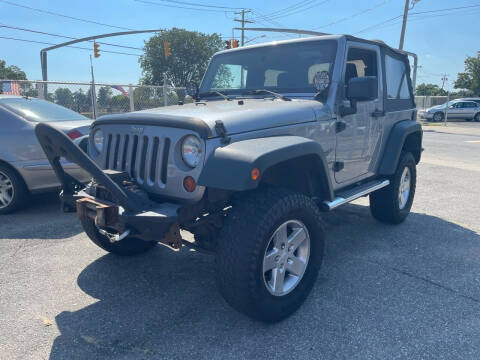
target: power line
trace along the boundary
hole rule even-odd
[[[156,0],[159,1],[173,3],[177,4],[193,6],[198,7],[203,7],[214,8],[225,9],[236,10],[243,9],[240,7],[233,7],[214,5],[204,4],[188,2],[183,1],[171,0]]]
[[[48,45],[55,45],[57,44],[47,42],[24,39],[19,38],[9,37],[0,36],[0,39],[4,39],[18,41],[32,43]],[[103,53],[109,53],[125,55],[140,57],[143,55],[128,53],[113,51],[106,50],[102,50]],[[92,49],[90,48],[74,46],[66,46],[66,47],[78,49],[91,51]]]
[[[163,4],[156,2],[145,0],[134,0],[134,1],[147,4],[159,6],[163,7],[176,8],[192,10],[207,12],[223,12],[221,13],[228,12],[232,12],[235,10],[223,9],[225,10],[214,9],[210,9],[198,8],[182,6],[175,5],[171,5]]]
[[[457,7],[441,9],[433,10],[418,12],[413,12],[409,14],[411,15],[415,15],[428,13],[432,13],[439,12],[456,10],[463,9],[471,8],[480,7],[480,4],[476,4],[478,5],[473,5],[467,6]]]
[[[0,24],[0,28],[7,28],[22,31],[41,34],[44,35],[69,39],[77,39],[77,38],[64,35],[62,35],[51,33],[36,30],[20,27],[10,26],[8,25]],[[138,50],[143,51],[143,49],[141,48],[134,47],[115,44],[104,42],[96,42],[99,44],[117,47]]]
[[[108,27],[113,28],[124,30],[133,30],[133,29],[122,27],[107,24],[91,20],[79,18],[74,17],[58,13],[40,9],[31,7],[29,6],[18,4],[5,0],[0,0],[2,2],[10,5],[27,9],[34,11],[51,15],[66,18],[73,20],[89,23]]]
[[[318,3],[314,3],[311,6],[312,2],[310,2],[301,6],[296,9],[292,9],[285,13],[279,14],[272,16],[271,14],[266,16],[268,19],[273,20],[297,14],[306,11],[310,9],[324,4],[331,0],[324,0]],[[306,7],[305,8],[306,5],[311,5]]]
[[[357,32],[353,33],[353,35],[359,34],[364,32],[369,31],[380,26],[395,20],[403,17],[403,15],[399,15],[397,16],[396,16],[381,22],[368,27],[361,30]]]
[[[476,8],[480,7],[480,3],[479,5],[474,5],[458,7],[448,8],[418,12],[413,12],[409,14],[413,16],[423,14],[435,13],[439,12],[452,11],[472,8]],[[386,20],[368,27],[361,30],[355,33],[354,34],[354,35],[379,28],[386,24],[390,25],[394,25],[392,24],[387,24],[402,17],[403,17],[403,15],[399,15]],[[451,14],[439,14],[437,15],[431,15],[431,17],[453,15]]]
[[[339,23],[346,21],[374,10],[390,2],[390,0],[385,0],[381,2],[376,4],[371,7],[358,12],[346,17],[342,18],[339,19],[330,23],[317,27],[313,28],[313,30],[319,29],[338,24]]]
[[[480,13],[477,11],[471,11],[469,12],[458,12],[454,13],[442,14],[419,16],[409,19],[409,22],[420,21],[422,21],[437,17],[449,16],[460,15],[466,16],[469,15],[476,15]],[[376,28],[376,29],[380,29],[385,28],[396,25],[402,23],[400,22],[392,22]]]
[[[291,5],[279,10],[273,12],[264,16],[268,17],[275,16],[281,14],[297,9],[306,5],[308,5],[316,1],[317,0],[304,0],[292,5]]]

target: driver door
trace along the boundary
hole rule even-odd
[[[348,101],[346,96],[348,92],[348,82],[354,77],[376,76],[378,83],[378,96],[375,100],[357,102],[357,110],[355,114],[348,115],[341,117],[337,113],[337,123],[341,123],[342,131],[337,129],[336,146],[335,179],[337,183],[343,183],[367,176],[370,171],[370,167],[375,150],[381,140],[382,130],[383,96],[381,82],[380,50],[378,46],[361,43],[349,43],[347,50],[347,60],[343,72],[345,88],[343,97],[344,101]]]

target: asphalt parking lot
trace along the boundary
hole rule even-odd
[[[74,214],[61,214],[55,194],[37,197],[30,208],[20,213],[0,217],[0,359],[150,359],[154,358],[181,359],[279,358],[288,359],[480,359],[480,123],[460,123],[447,126],[424,126],[424,155],[418,170],[417,191],[412,213],[404,224],[394,227],[381,224],[370,217],[367,200],[363,199],[324,216],[327,238],[324,266],[312,294],[302,308],[290,318],[278,324],[268,325],[252,321],[229,308],[215,289],[213,257],[187,250],[175,253],[159,246],[151,252],[134,258],[121,258],[106,253],[92,244],[84,234]]]

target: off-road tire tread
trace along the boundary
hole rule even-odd
[[[218,241],[216,261],[216,268],[217,282],[220,292],[228,303],[237,310],[255,319],[267,322],[279,321],[293,313],[303,302],[311,290],[318,274],[322,262],[324,243],[324,236],[320,212],[316,204],[308,197],[285,189],[272,187],[266,187],[247,194],[233,202],[233,208],[220,232]],[[269,239],[276,223],[279,219],[293,209],[302,209],[312,217],[315,229],[309,228],[311,240],[311,250],[314,242],[318,251],[311,251],[309,265],[302,281],[287,297],[299,291],[293,301],[289,301],[283,306],[279,306],[275,309],[262,308],[262,294],[258,290],[257,266],[260,256],[263,262],[265,238]],[[244,234],[256,234],[247,238]],[[264,288],[265,294],[269,293]]]
[[[382,222],[389,224],[399,224],[405,220],[409,213],[414,199],[416,184],[416,164],[413,155],[409,152],[402,151],[397,168],[394,175],[390,177],[390,185],[374,192],[370,196],[370,210],[373,217]],[[402,209],[399,208],[398,203],[398,188],[405,165],[409,165],[411,174],[410,196],[406,206]]]

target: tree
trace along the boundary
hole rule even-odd
[[[212,55],[223,47],[221,36],[215,33],[210,35],[198,32],[187,31],[183,29],[174,28],[152,37],[145,43],[144,54],[139,60],[141,65],[143,74],[142,83],[148,85],[163,85],[164,72],[177,87],[184,86],[189,80],[199,82],[203,76],[209,61]],[[170,43],[171,55],[165,59],[164,48],[164,41]]]
[[[84,112],[88,111],[91,105],[89,101],[89,99],[88,95],[84,93],[82,89],[79,89],[73,93],[73,104],[74,102],[73,109],[78,112]]]
[[[0,60],[0,79],[17,80],[26,80],[27,78],[25,72],[24,72],[18,67],[13,65],[7,66],[6,67],[6,63],[4,60]]]
[[[67,88],[57,88],[54,94],[55,98],[55,102],[60,105],[69,108],[73,108],[74,100],[74,98],[72,92]]]
[[[480,96],[480,56],[476,58],[474,57],[467,57],[465,61],[465,72],[459,73],[456,81],[454,86],[455,88],[469,90],[471,93],[471,95]]]
[[[112,91],[110,87],[108,86],[104,86],[99,89],[98,94],[97,101],[98,105],[102,106],[103,107],[108,107],[110,103],[110,100],[112,96]]]
[[[438,86],[439,85],[428,83],[429,84],[422,83],[417,86],[416,91],[416,95],[419,96],[446,96],[447,92],[443,89]]]

